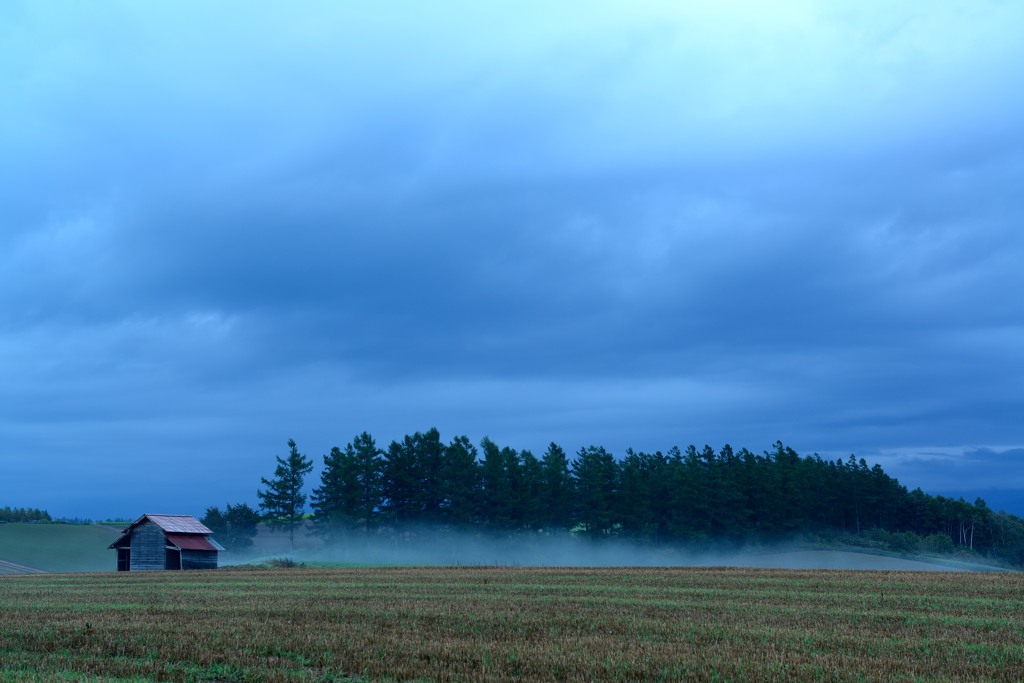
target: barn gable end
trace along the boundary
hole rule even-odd
[[[130,554],[130,570],[134,571],[157,570],[165,570],[165,544],[163,531],[156,525],[146,520],[131,529]]]

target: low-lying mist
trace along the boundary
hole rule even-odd
[[[377,565],[522,566],[576,566],[599,567],[628,566],[721,566],[810,569],[954,570],[949,566],[927,561],[834,549],[821,550],[801,548],[797,541],[741,546],[724,542],[710,542],[699,548],[638,543],[615,539],[592,539],[567,533],[497,534],[430,529],[416,529],[394,534],[354,533],[328,542],[297,530],[293,550],[286,533],[269,534],[258,539],[256,545],[244,552],[227,552],[222,555],[221,565],[241,564],[275,558],[288,558],[298,562],[321,562]]]

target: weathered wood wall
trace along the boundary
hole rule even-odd
[[[181,567],[183,570],[194,569],[216,569],[218,560],[216,551],[194,550],[181,550]]]
[[[130,569],[134,571],[161,570],[165,568],[166,557],[165,550],[166,543],[163,531],[155,524],[147,520],[132,529],[131,538]]]

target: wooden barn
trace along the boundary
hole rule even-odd
[[[117,571],[217,569],[218,552],[224,549],[212,537],[212,531],[191,515],[145,514],[123,530],[120,538],[108,547],[117,551]]]

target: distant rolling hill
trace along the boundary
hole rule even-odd
[[[118,528],[98,525],[59,524],[47,523],[2,523],[0,527],[0,560],[7,569],[4,573],[12,573],[19,564],[23,568],[55,572],[111,571],[115,569],[115,553],[106,547],[117,538]]]

